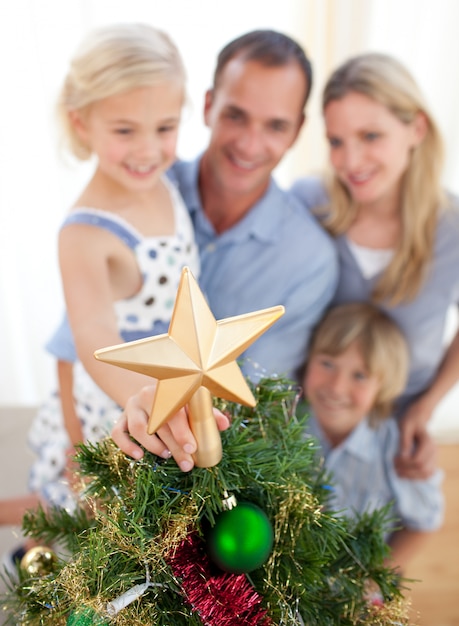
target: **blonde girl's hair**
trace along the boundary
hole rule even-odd
[[[173,80],[183,84],[184,91],[186,78],[183,61],[177,48],[167,34],[149,25],[132,23],[112,25],[95,30],[86,37],[77,50],[71,62],[57,102],[57,112],[63,140],[69,150],[78,158],[84,160],[91,156],[91,149],[78,137],[71,120],[71,111],[85,111],[97,101],[138,88],[157,84],[169,80]]]
[[[351,91],[362,94],[383,105],[404,124],[411,124],[419,113],[425,117],[427,129],[424,139],[412,152],[402,183],[402,193],[400,209],[402,224],[401,236],[392,260],[375,287],[373,297],[376,302],[387,301],[393,305],[412,300],[420,290],[433,255],[437,220],[440,208],[445,202],[441,184],[444,151],[442,137],[417,84],[404,66],[392,57],[382,54],[370,53],[353,57],[338,68],[329,79],[324,89],[322,102],[323,112],[330,102],[339,100]],[[332,174],[329,181],[330,203],[324,225],[333,236],[343,235],[355,219],[357,208],[345,186]]]
[[[353,344],[357,345],[369,374],[379,378],[380,386],[369,418],[374,421],[384,419],[390,415],[394,401],[405,388],[409,365],[409,353],[406,340],[398,326],[389,316],[375,305],[365,302],[339,305],[330,309],[316,328],[311,340],[309,358],[315,354],[325,354],[337,357]]]

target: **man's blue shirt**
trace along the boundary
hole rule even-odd
[[[169,172],[171,180],[175,182],[190,212],[200,253],[201,265],[200,285],[217,320],[277,305],[285,306],[285,314],[244,353],[243,371],[252,378],[274,373],[295,377],[298,369],[305,361],[310,333],[328,305],[335,291],[338,273],[335,249],[331,240],[317,223],[288,192],[281,190],[272,178],[265,194],[239,222],[218,235],[204,213],[198,189],[199,158],[190,162],[178,161]]]

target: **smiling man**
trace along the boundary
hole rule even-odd
[[[216,319],[222,319],[277,305],[285,306],[285,314],[242,354],[244,373],[254,380],[265,374],[285,375],[300,380],[299,371],[305,361],[310,335],[334,294],[338,273],[336,253],[332,242],[308,211],[289,193],[279,188],[272,176],[272,171],[295,141],[304,121],[304,109],[311,87],[311,67],[301,47],[289,37],[275,31],[263,30],[248,33],[229,43],[218,56],[212,89],[205,96],[204,119],[211,132],[208,147],[195,161],[177,161],[169,172],[179,189],[191,214],[201,258],[200,286]],[[113,439],[125,453],[139,459],[144,453],[132,438],[155,454],[166,457],[172,454],[183,471],[193,468],[196,442],[189,427],[185,411],[181,411],[155,434],[147,435],[146,425],[154,391],[151,385],[130,400],[112,432]],[[223,415],[219,417],[220,428],[228,427]]]
[[[253,378],[265,373],[277,373],[295,377],[304,360],[310,333],[332,297],[336,286],[337,268],[334,249],[328,237],[296,200],[279,188],[271,176],[273,170],[297,138],[304,121],[304,108],[310,92],[312,76],[310,63],[301,47],[286,35],[270,30],[260,30],[248,33],[230,42],[219,54],[212,87],[205,95],[204,119],[211,132],[208,147],[200,157],[191,162],[177,161],[170,174],[177,184],[192,217],[201,259],[200,285],[216,318],[220,319],[280,304],[285,305],[286,315],[245,352],[244,372]]]

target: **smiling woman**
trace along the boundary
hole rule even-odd
[[[443,142],[436,123],[416,82],[404,66],[394,57],[378,53],[364,53],[350,58],[333,71],[323,90],[323,110],[330,151],[331,172],[325,185],[306,179],[295,184],[294,192],[307,208],[311,209],[334,238],[339,255],[340,278],[333,302],[374,301],[399,324],[409,344],[411,360],[408,380],[394,407],[401,431],[400,451],[396,461],[399,472],[406,477],[421,478],[429,474],[433,450],[428,432],[428,424],[438,404],[459,380],[459,330],[445,349],[443,342],[449,309],[459,305],[459,201],[442,189]]]
[[[366,218],[362,211],[363,220],[352,224],[348,232],[353,242],[379,249],[393,248],[397,243],[400,221],[398,206],[402,182],[402,175],[408,166],[411,153],[425,137],[427,126],[426,116],[419,112],[411,123],[407,123],[397,118],[382,104],[359,92],[350,92],[339,99],[331,100],[324,112],[327,138],[330,146],[330,160],[337,176],[350,193],[355,203],[362,207],[366,207],[377,213],[384,212],[384,228],[367,227],[362,222]],[[387,214],[392,216],[387,227],[386,219]]]

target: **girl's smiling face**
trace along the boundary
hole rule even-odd
[[[150,189],[157,183],[160,176],[168,169],[175,159],[176,146],[183,99],[183,87],[179,82],[171,80],[108,97],[91,105],[86,113],[76,113],[74,120],[76,129],[98,159],[98,169],[106,178],[116,185],[132,191],[144,191]]]

